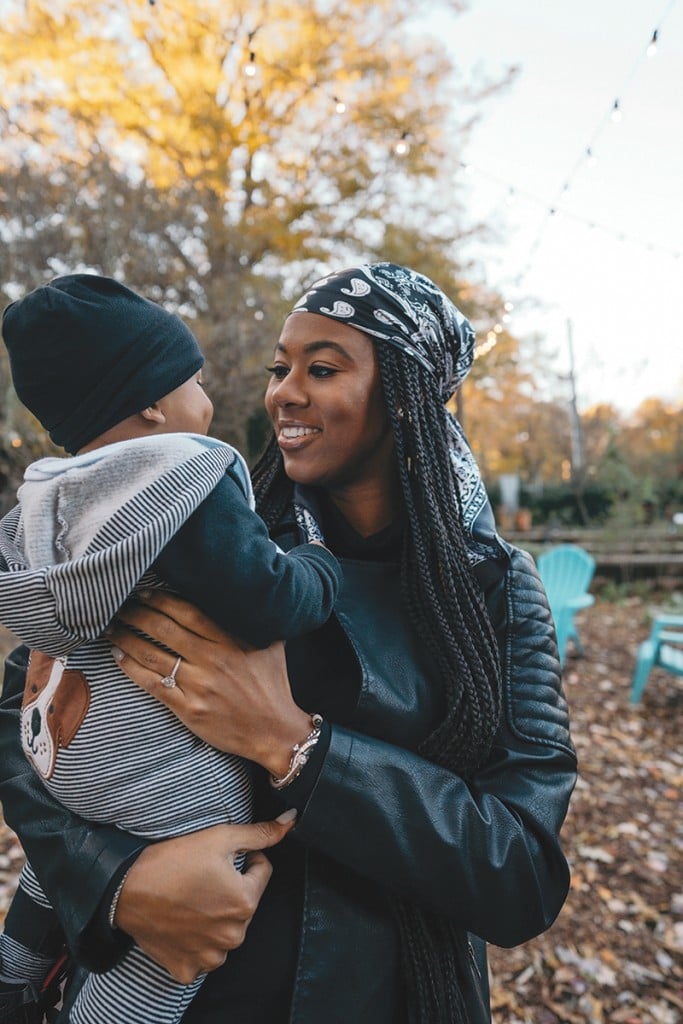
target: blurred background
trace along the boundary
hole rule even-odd
[[[0,0],[0,306],[61,273],[92,271],[113,276],[186,317],[207,355],[205,381],[217,409],[212,432],[256,458],[268,432],[261,404],[268,362],[290,301],[326,269],[380,259],[405,263],[432,277],[470,317],[477,331],[477,358],[456,407],[482,467],[503,532],[537,554],[558,541],[581,543],[596,559],[595,606],[578,617],[586,656],[568,661],[564,674],[583,771],[566,830],[574,882],[567,907],[550,933],[524,948],[492,954],[494,1019],[500,1024],[676,1024],[683,1019],[683,757],[680,748],[681,681],[656,669],[641,706],[627,703],[634,659],[657,608],[683,609],[683,345],[681,339],[683,4],[674,0],[473,1],[343,0]],[[13,395],[4,348],[0,347],[0,512],[12,506],[26,463],[54,449]],[[0,913],[7,904],[23,856],[11,832],[0,829]],[[2,653],[15,642],[0,630]]]
[[[388,2],[113,0],[100,3],[0,0],[0,302],[5,304],[59,273],[91,270],[115,276],[188,318],[208,356],[207,381],[217,408],[213,431],[256,457],[266,432],[261,402],[267,364],[287,303],[328,267],[384,258],[409,264],[435,278],[471,318],[478,332],[478,359],[457,406],[507,530],[520,525],[584,526],[606,523],[615,512],[635,525],[670,518],[683,507],[683,351],[680,323],[683,147],[679,103],[683,74],[683,4],[605,0],[539,7],[533,0],[472,0],[472,4]],[[50,448],[38,428],[14,400],[3,351],[0,355],[0,503],[9,508],[25,462]]]

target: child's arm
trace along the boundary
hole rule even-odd
[[[257,514],[250,509],[243,491],[229,473],[189,518],[165,548],[153,567],[171,587],[200,608],[227,631],[257,647],[263,647],[277,639],[287,639],[307,632],[323,624],[331,614],[341,581],[341,570],[335,557],[322,545],[304,544],[285,554],[269,538],[266,526]]]

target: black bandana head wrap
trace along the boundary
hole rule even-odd
[[[292,311],[314,312],[347,323],[360,331],[397,347],[424,367],[434,379],[445,403],[466,378],[473,362],[475,333],[469,322],[446,295],[430,279],[407,268],[389,263],[379,263],[351,268],[322,278],[301,298]]]
[[[470,323],[447,296],[428,278],[408,268],[387,262],[354,267],[320,278],[295,304],[290,315],[301,312],[316,313],[347,324],[376,340],[390,344],[421,365],[433,381],[443,402],[447,402],[465,379],[473,363],[475,334]],[[461,500],[463,523],[470,561],[473,566],[487,559],[508,560],[496,532],[492,510],[476,461],[459,423],[451,413],[444,410],[448,423],[450,454]]]

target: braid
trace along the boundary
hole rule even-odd
[[[254,489],[257,511],[270,530],[280,522],[290,505],[293,492],[292,482],[285,475],[282,457],[274,434],[251,472],[252,484]]]
[[[394,913],[398,926],[401,943],[401,955],[409,1024],[467,1024],[468,1016],[462,993],[465,965],[468,961],[467,939],[463,932],[458,930],[445,918],[420,910],[406,901],[394,900]]]
[[[434,658],[445,686],[445,718],[419,748],[424,756],[453,771],[470,774],[486,759],[498,724],[501,702],[500,665],[495,637],[480,588],[470,569],[463,531],[459,493],[449,454],[447,431],[442,404],[420,366],[388,346],[376,346],[387,406],[393,428],[399,472],[408,519],[402,562],[402,587],[410,618]]]
[[[394,434],[396,456],[408,521],[402,556],[402,590],[410,618],[435,660],[445,690],[445,713],[441,722],[419,747],[422,754],[442,767],[467,775],[485,761],[498,725],[501,703],[501,672],[495,637],[482,594],[470,570],[463,529],[460,496],[450,457],[443,404],[418,363],[403,356],[389,345],[376,345],[386,403]],[[466,935],[445,918],[423,910],[398,897],[392,903],[398,926],[410,1024],[467,1024],[468,1016],[462,995],[464,966],[467,962]]]

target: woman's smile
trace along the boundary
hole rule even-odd
[[[278,443],[283,450],[294,450],[301,447],[302,444],[307,442],[312,436],[321,433],[319,428],[296,423],[280,422],[276,424]]]

